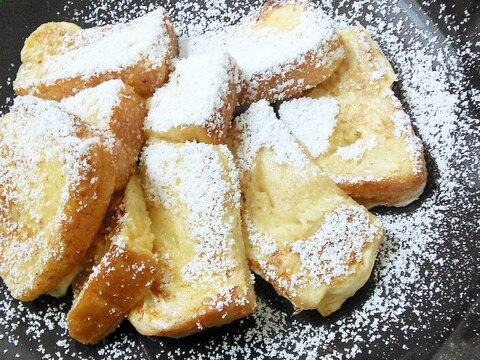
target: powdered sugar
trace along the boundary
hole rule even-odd
[[[83,79],[89,79],[96,76],[123,70],[142,61],[150,62],[152,70],[164,66],[164,62],[169,46],[166,25],[164,21],[165,11],[160,8],[144,16],[125,24],[111,25],[81,30],[72,35],[65,35],[65,43],[71,43],[71,45],[65,48],[60,54],[49,57],[41,64],[26,64],[24,70],[20,69],[19,77],[14,85],[23,88],[33,86],[43,83],[52,84],[59,80],[79,77]],[[39,76],[23,76],[22,71],[29,71],[30,66],[35,66]]]
[[[295,359],[302,356],[308,359],[395,358],[407,355],[420,358],[431,352],[449,335],[478,293],[478,244],[475,240],[478,220],[478,132],[474,132],[477,126],[479,95],[478,89],[467,79],[464,65],[479,57],[477,41],[474,37],[462,44],[464,30],[474,22],[467,10],[458,11],[460,17],[436,16],[435,1],[423,2],[441,24],[456,33],[455,37],[445,38],[435,24],[417,7],[417,3],[408,1],[388,2],[372,0],[340,1],[323,0],[322,5],[327,12],[346,24],[352,24],[358,21],[367,26],[399,74],[400,84],[396,89],[412,118],[415,128],[426,147],[432,182],[418,203],[406,209],[380,210],[387,233],[371,281],[335,315],[325,319],[315,314],[305,313],[292,317],[288,308],[265,283],[259,282],[257,289],[260,299],[257,314],[236,324],[183,340],[170,341],[140,337],[124,326],[96,348],[83,347],[69,339],[65,328],[64,315],[69,306],[46,299],[32,304],[17,303],[7,293],[0,303],[0,321],[3,331],[0,338],[5,357],[12,357],[17,353],[24,357],[37,355],[46,358],[76,357],[81,358],[107,357],[117,359],[164,358],[202,359],[213,358],[276,358]],[[230,25],[259,4],[250,5],[245,1],[236,1],[233,6],[241,11],[226,10],[223,0],[209,0],[203,3],[182,0],[173,2],[177,30],[182,34],[199,34],[207,27],[218,28],[223,19]],[[116,1],[96,0],[86,4],[87,11],[78,8],[78,2],[65,3],[73,19],[91,24],[109,21],[109,15],[122,20],[134,18],[148,7],[126,0]],[[48,342],[54,335],[65,339],[59,345]],[[203,18],[201,14],[218,19]]]
[[[311,155],[315,158],[324,153],[329,148],[329,139],[335,129],[336,123],[336,117],[339,111],[337,101],[333,98],[324,97],[317,100],[308,98],[301,98],[282,103],[279,109],[280,120],[286,123],[292,133],[306,148]]]
[[[236,154],[235,160],[239,168],[243,171],[249,170],[254,166],[256,156],[261,149],[273,149],[275,161],[279,164],[288,164],[300,168],[305,167],[308,163],[308,159],[285,125],[277,119],[272,107],[264,99],[259,102],[252,104],[246,112],[235,119],[235,125],[238,130],[233,141]]]
[[[231,119],[224,119],[219,110],[224,106],[231,91],[230,87],[235,85],[238,81],[238,76],[232,61],[225,52],[212,52],[199,55],[194,55],[185,59],[180,60],[175,63],[175,70],[170,76],[169,83],[157,90],[150,102],[150,109],[144,128],[154,133],[165,133],[175,128],[180,128],[195,126],[206,128],[208,135],[212,136],[214,133],[221,137],[225,135],[225,131]]]

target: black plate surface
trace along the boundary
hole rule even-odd
[[[368,283],[334,315],[324,319],[315,312],[305,312],[294,316],[287,301],[278,297],[267,283],[257,278],[256,288],[260,303],[258,314],[227,326],[178,340],[147,338],[136,334],[129,322],[124,322],[117,331],[103,342],[93,347],[79,344],[69,338],[65,329],[65,314],[71,302],[71,294],[61,301],[45,297],[30,303],[21,303],[11,299],[0,281],[0,358],[66,359],[75,358],[126,359],[208,358],[331,359],[480,359],[480,296],[479,175],[479,87],[480,7],[476,1],[428,1],[402,0],[394,2],[342,0],[326,0],[321,2],[326,11],[344,20],[344,14],[368,27],[400,76],[394,90],[402,101],[425,145],[429,176],[427,188],[419,201],[400,209],[373,209],[384,218],[387,235],[373,274]],[[0,112],[6,112],[13,99],[12,83],[20,62],[19,55],[25,38],[40,24],[50,21],[74,21],[85,27],[137,16],[151,4],[164,5],[176,20],[180,30],[186,19],[195,24],[203,16],[231,21],[250,8],[249,1],[136,1],[79,0],[75,1],[43,0],[0,0]],[[214,27],[217,22],[209,21],[207,25]]]

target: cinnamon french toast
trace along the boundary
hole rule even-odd
[[[382,222],[355,202],[321,171],[305,153],[284,124],[277,119],[273,110],[265,100],[251,105],[247,111],[235,119],[235,124],[229,135],[229,143],[241,174],[242,210],[243,230],[249,267],[273,285],[277,292],[291,301],[297,311],[316,308],[324,317],[335,311],[368,280],[383,236]]]
[[[136,164],[143,141],[143,125],[146,112],[144,101],[132,88],[126,85],[120,80],[109,80],[95,87],[83,90],[71,97],[63,99],[61,103],[66,109],[77,116],[83,121],[102,130],[109,139],[109,146],[114,156],[115,176],[115,192],[123,191],[136,168]]]
[[[104,144],[105,140],[99,131],[85,124],[62,108],[58,103],[29,96],[17,98],[10,112],[0,120],[0,274],[14,298],[29,301],[49,291],[77,268],[99,228],[106,212],[113,191],[114,183],[112,156]]]
[[[159,336],[178,337],[187,335],[209,327],[222,325],[253,313],[256,308],[256,300],[246,259],[241,230],[240,211],[240,195],[238,187],[238,174],[233,163],[232,155],[226,146],[189,142],[183,144],[160,141],[149,145],[144,149],[141,160],[141,174],[154,236],[154,251],[159,261],[157,276],[142,302],[129,314],[129,320],[141,334]]]
[[[154,95],[149,101],[149,112],[145,124],[145,131],[148,138],[153,138],[181,142],[197,140],[196,141],[218,144],[222,142],[229,128],[237,102],[236,85],[238,81],[238,72],[231,58],[224,52],[210,52],[178,60],[167,84],[156,91]]]
[[[67,325],[71,336],[82,343],[96,343],[112,332],[138,302],[143,298],[155,276],[157,270],[156,261],[152,251],[153,247],[153,235],[150,229],[151,222],[148,216],[145,200],[139,180],[135,174],[128,183],[124,195],[115,200],[112,212],[107,218],[102,229],[89,250],[86,257],[86,265],[75,281],[73,285],[76,294],[72,307],[67,316]]]
[[[426,183],[427,173],[421,141],[415,136],[410,119],[390,88],[397,77],[378,46],[363,27],[357,26],[340,31],[340,37],[346,52],[346,59],[334,75],[306,95],[310,98],[297,99],[282,104],[279,110],[280,118],[314,158],[315,162],[345,191],[357,201],[369,208],[378,205],[395,206],[404,206],[417,199],[423,191]]]
[[[244,104],[263,99],[273,101],[297,96],[327,79],[339,66],[345,54],[331,21],[319,8],[309,1],[299,0],[273,0],[265,3],[259,10],[236,25],[228,27],[219,32],[212,32],[181,39],[180,44],[180,56],[185,57],[195,53],[208,51],[212,48],[224,48],[232,57],[240,69],[243,79],[240,85],[239,103]]]
[[[164,9],[160,8],[130,22],[84,29],[68,22],[43,24],[28,37],[21,54],[22,63],[14,83],[14,89],[17,95],[31,94],[43,98],[57,100],[70,96],[83,89],[95,86],[109,79],[121,79],[126,84],[134,88],[139,95],[146,97],[151,96],[156,88],[165,83],[168,77],[170,60],[177,55],[177,42],[171,21]]]

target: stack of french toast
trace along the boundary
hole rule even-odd
[[[43,24],[26,39],[14,88],[17,96],[9,112],[0,121],[0,275],[14,298],[29,302],[42,295],[63,296],[71,285],[74,299],[66,320],[71,336],[82,343],[96,343],[112,332],[126,317],[142,335],[180,337],[250,315],[257,310],[251,270],[273,285],[278,294],[290,300],[296,312],[313,309],[326,316],[339,309],[369,279],[384,233],[381,220],[367,210],[374,206],[404,206],[419,198],[427,179],[422,145],[412,129],[410,120],[391,88],[397,76],[378,46],[362,26],[339,29],[315,4],[302,0],[272,0],[237,24],[189,38],[177,38],[170,17],[162,7],[130,22],[86,29],[64,22]],[[238,107],[248,109],[236,117]]]

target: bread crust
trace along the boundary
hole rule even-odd
[[[113,137],[114,144],[111,144],[115,169],[115,192],[117,193],[125,189],[129,180],[135,171],[139,153],[144,142],[143,131],[143,125],[146,114],[146,110],[143,98],[134,92],[133,88],[118,80],[111,80],[93,88],[84,90],[73,96],[62,100],[61,104],[86,122],[101,129],[108,136]],[[103,108],[111,106],[107,111]]]
[[[149,113],[145,125],[145,132],[147,139],[156,140],[165,140],[175,142],[197,141],[212,144],[219,144],[223,143],[230,126],[237,103],[237,92],[238,70],[232,59],[225,53],[213,53],[214,62],[223,56],[225,60],[222,64],[219,77],[224,77],[226,81],[221,86],[217,84],[210,86],[218,92],[214,94],[195,94],[196,100],[202,103],[208,110],[209,114],[199,122],[187,117],[183,119],[181,124],[172,124],[166,129],[159,130],[155,124],[175,122],[178,115],[170,115],[164,105],[166,93],[170,96],[170,102],[177,103],[179,94],[172,89],[178,86],[183,87],[195,80],[180,71],[178,75],[176,70],[172,73],[171,80],[162,88],[150,100]],[[190,61],[199,61],[193,57],[183,60],[182,68]],[[156,96],[161,96],[160,104],[156,103]],[[203,71],[214,71],[218,70],[207,68]],[[214,101],[215,105],[211,105]]]
[[[369,208],[379,205],[390,206],[404,206],[419,198],[424,189],[427,179],[427,170],[421,142],[415,135],[408,116],[404,111],[401,104],[390,89],[397,77],[388,61],[375,41],[371,39],[370,34],[362,26],[355,26],[340,31],[340,38],[346,51],[346,59],[334,75],[306,95],[315,98],[334,97],[338,103],[337,127],[342,126],[340,131],[355,130],[362,134],[362,139],[367,135],[376,136],[381,145],[381,150],[369,149],[365,151],[365,162],[361,157],[359,163],[351,163],[338,157],[332,158],[332,149],[315,159],[316,163],[328,173],[329,173],[338,185],[358,202]],[[367,168],[383,161],[390,163],[390,168],[396,165],[396,170],[375,169],[368,172]],[[400,125],[396,123],[395,116],[401,117]],[[353,167],[358,173],[349,174]],[[341,138],[334,133],[333,138]],[[342,169],[349,171],[348,176]]]
[[[110,153],[99,141],[88,144],[88,150],[79,161],[85,164],[86,172],[81,171],[75,184],[55,183],[53,179],[62,172],[64,165],[60,162],[47,163],[55,168],[44,168],[42,177],[47,181],[34,187],[47,186],[61,186],[68,194],[67,200],[48,199],[57,205],[52,210],[54,218],[45,225],[41,220],[38,224],[21,213],[43,209],[34,209],[33,199],[27,201],[28,196],[20,203],[10,201],[4,192],[12,186],[16,194],[21,194],[25,189],[20,188],[20,182],[14,183],[5,182],[0,185],[0,252],[0,273],[14,298],[24,301],[31,301],[55,287],[60,281],[74,271],[81,261],[99,228],[103,217],[107,210],[114,184],[112,157]],[[31,159],[20,159],[15,144],[1,143],[0,152],[5,159],[16,158],[18,163],[7,166],[20,166],[20,161],[27,162]],[[74,136],[87,141],[100,134],[75,118],[76,126]],[[14,126],[16,119],[9,114],[0,122],[0,126]],[[37,173],[13,175],[36,179]],[[18,246],[31,248],[31,252],[19,251]],[[0,140],[5,130],[0,131]],[[48,231],[48,235],[41,235],[44,231]],[[36,126],[34,120],[30,126]],[[27,203],[29,204],[27,208],[22,207]],[[12,222],[18,225],[12,227]]]
[[[141,334],[152,336],[181,337],[210,327],[223,325],[253,313],[256,309],[256,301],[246,259],[242,236],[235,177],[231,155],[225,147],[199,143],[173,144],[162,142],[153,144],[144,151],[141,170],[142,180],[147,196],[147,202],[155,240],[154,250],[159,259],[159,270],[155,280],[144,299],[129,315],[129,320]],[[193,189],[192,199],[185,200],[185,192],[191,188],[206,190],[206,194]],[[202,204],[200,213],[199,208],[191,209],[187,203],[192,201]],[[177,173],[173,173],[163,167],[170,168],[174,163]],[[154,174],[160,169],[164,172],[158,180]],[[167,157],[168,161],[161,154],[175,154],[174,158]],[[191,173],[192,166],[204,173]],[[199,167],[199,161],[205,166],[201,171]],[[164,184],[164,188],[157,188],[158,184]]]
[[[71,337],[83,343],[95,344],[113,331],[136,304],[141,300],[148,289],[157,271],[156,260],[152,253],[152,246],[153,236],[150,231],[146,207],[138,180],[134,175],[126,190],[127,203],[122,201],[118,204],[120,196],[113,200],[112,212],[106,218],[103,228],[86,257],[87,261],[85,269],[79,275],[73,284],[75,297],[73,305],[67,316],[67,324]],[[137,244],[139,234],[125,229],[131,227],[147,227],[141,235],[145,244]],[[134,209],[129,201],[143,202]],[[138,210],[138,214],[131,213]]]
[[[18,72],[14,85],[15,93],[20,96],[30,94],[41,98],[59,101],[63,98],[74,95],[82,89],[96,86],[103,82],[114,79],[120,79],[126,84],[134,88],[137,94],[143,97],[148,97],[152,95],[155,89],[163,85],[168,79],[171,60],[177,56],[178,50],[177,41],[172,22],[165,11],[163,20],[165,24],[168,48],[162,63],[154,65],[147,57],[120,70],[112,69],[97,75],[91,74],[69,78],[59,79],[50,83],[43,80],[42,76],[38,74],[39,67],[49,55],[55,55],[63,52],[60,50],[69,44],[63,40],[65,34],[75,37],[76,32],[82,31],[81,28],[69,23],[49,23],[41,25],[26,41],[22,53],[22,64]],[[38,52],[44,52],[41,56],[37,58]],[[43,42],[39,46],[36,42]]]
[[[336,52],[342,55],[342,45],[337,36],[329,40],[324,42],[320,47],[298,55],[297,59],[292,62],[283,64],[277,69],[273,69],[265,73],[258,73],[249,78],[244,80],[242,84],[242,89],[239,95],[239,103],[244,104],[256,102],[262,99],[265,99],[271,102],[300,96],[303,92],[314,87],[329,78],[339,66],[343,60],[343,56],[330,56]],[[266,24],[270,15],[278,10],[285,9],[291,6],[293,9],[301,8],[305,11],[310,11],[313,3],[309,1],[299,0],[286,1],[284,0],[269,0],[262,5],[255,17],[255,22],[254,26],[261,24]],[[295,22],[293,14],[291,22]],[[255,88],[251,88],[251,84],[255,84]],[[326,63],[323,59],[327,59]]]

